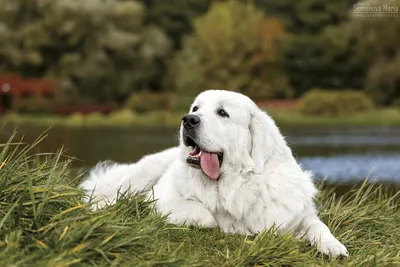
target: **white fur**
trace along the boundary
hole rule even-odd
[[[98,207],[114,203],[118,191],[145,192],[156,199],[156,210],[162,214],[167,215],[170,222],[179,225],[198,225],[204,227],[220,227],[224,232],[247,234],[256,234],[275,225],[281,233],[292,232],[298,236],[303,237],[316,246],[322,252],[331,256],[348,255],[346,248],[333,236],[326,225],[318,218],[313,199],[317,192],[313,184],[311,173],[303,170],[297,163],[274,121],[264,112],[259,109],[249,98],[241,94],[222,90],[209,90],[200,94],[195,100],[191,108],[197,106],[199,110],[190,113],[200,116],[201,120],[197,144],[205,150],[224,153],[221,175],[218,181],[211,180],[199,169],[193,168],[186,163],[186,159],[191,149],[184,146],[182,139],[182,126],[180,133],[180,146],[147,156],[134,164],[99,164],[91,172],[88,179],[81,186],[98,201]],[[216,110],[221,107],[229,114],[229,118],[218,116]]]

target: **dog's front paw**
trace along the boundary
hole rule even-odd
[[[168,217],[168,221],[173,224],[178,225],[193,225],[201,227],[208,228],[216,227],[217,223],[214,217],[211,213],[207,211],[203,212],[189,211],[183,211],[179,212],[172,212]]]
[[[339,242],[336,238],[328,238],[330,239],[325,239],[320,241],[318,245],[318,250],[323,253],[332,257],[337,257],[342,256],[346,257],[349,255],[347,250],[345,246]]]

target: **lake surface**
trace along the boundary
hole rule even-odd
[[[368,175],[371,180],[392,181],[400,181],[400,128],[308,128],[284,129],[282,130],[299,163],[305,168],[313,171],[318,179],[326,179],[333,182],[342,182],[364,180]],[[93,166],[96,162],[107,159],[122,162],[134,162],[145,154],[152,153],[177,144],[177,130],[168,128],[109,128],[103,129],[85,128],[75,129],[53,128],[47,131],[48,136],[38,147],[37,152],[55,152],[62,147],[67,150],[66,154],[76,157],[75,166],[81,166],[88,167]],[[23,133],[25,142],[31,142],[47,129],[35,127],[19,127],[18,132],[20,137]],[[15,129],[11,127],[4,127],[0,132],[0,142],[5,142]]]

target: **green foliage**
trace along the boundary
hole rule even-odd
[[[128,125],[133,124],[133,123],[135,119],[135,115],[131,110],[127,109],[123,109],[123,110],[116,111],[112,113],[108,116],[108,122],[112,124]]]
[[[106,116],[101,113],[97,112],[93,113],[92,113],[85,116],[84,119],[85,126],[100,126],[104,124],[106,120]]]
[[[170,108],[170,95],[166,93],[152,93],[147,91],[143,91],[131,95],[125,103],[125,107],[139,113],[143,113],[151,111],[160,110],[166,110]]]
[[[395,99],[393,103],[395,107],[399,108],[399,112],[400,110],[400,98],[396,98],[398,99]]]
[[[197,227],[179,227],[167,224],[165,220],[154,212],[153,203],[146,202],[143,197],[125,194],[120,194],[117,204],[98,211],[93,211],[82,200],[83,192],[75,187],[83,177],[69,169],[70,160],[64,157],[62,151],[46,156],[35,156],[32,152],[42,136],[32,145],[22,147],[11,137],[9,143],[0,145],[0,262],[1,266],[133,266],[202,266],[207,265],[218,266],[395,266],[399,264],[400,238],[400,198],[381,186],[365,182],[360,188],[356,187],[342,197],[336,196],[332,190],[325,189],[318,197],[317,201],[322,219],[332,231],[349,249],[350,257],[346,259],[329,259],[317,253],[316,249],[289,235],[278,235],[274,229],[265,231],[254,237],[249,237],[223,233],[218,229],[201,229]]]
[[[185,38],[184,42],[183,49],[176,53],[174,60],[170,63],[169,72],[167,83],[170,88],[175,88],[175,94],[180,96],[185,99],[188,98],[194,98],[195,96],[206,88],[204,83],[205,81],[205,77],[202,70],[202,65],[200,52],[197,46],[195,38],[189,37],[190,38]],[[179,107],[179,102],[176,102]]]
[[[347,115],[372,109],[373,105],[372,101],[362,92],[349,90],[341,91],[331,91],[315,89],[308,92],[301,98],[300,105],[300,110],[303,114],[325,116],[334,116]]]
[[[30,115],[23,115],[15,113],[8,113],[0,118],[0,124],[6,124],[19,127],[24,126],[44,127],[45,128],[57,126],[58,127],[93,127],[97,128],[116,127],[135,127],[142,126],[146,127],[157,126],[173,127],[176,129],[180,126],[181,118],[188,112],[188,106],[184,105],[170,112],[166,111],[152,111],[141,114],[136,114],[129,110],[124,110],[122,114],[116,113],[119,115],[114,117],[106,116],[87,116],[77,113],[71,115],[67,117],[54,115],[42,115],[38,116]],[[269,109],[268,112],[280,126],[284,127],[305,126],[321,127],[332,126],[336,127],[349,126],[400,126],[400,109],[395,108],[374,109],[346,116],[332,117],[330,116],[326,117],[311,115],[304,115],[296,110],[278,109]],[[178,99],[184,100],[182,97]]]
[[[400,36],[400,21],[397,17],[377,18],[359,18],[357,17],[352,20],[351,24],[354,34],[361,40],[368,49],[369,54],[372,58],[372,64],[370,64],[364,88],[366,91],[377,104],[386,105],[393,104],[395,99],[400,97]],[[394,6],[400,9],[400,0],[394,0],[386,3],[389,6]]]
[[[184,95],[175,94],[171,94],[170,97],[171,110],[178,112],[187,113],[190,107],[194,100],[194,98],[184,96]]]
[[[84,115],[80,113],[76,113],[72,114],[66,118],[61,118],[58,122],[59,126],[76,128],[81,127],[105,127],[126,126],[133,125],[136,118],[135,114],[129,110],[126,109],[122,110],[116,111],[106,116],[100,113],[93,113],[88,115]]]
[[[394,99],[400,96],[400,78],[398,70],[400,66],[399,38],[400,26],[399,20],[395,18],[372,18],[351,17],[353,4],[359,1],[327,1],[308,0],[296,3],[292,0],[277,1],[263,0],[257,0],[256,3],[266,9],[268,13],[279,17],[290,32],[295,34],[283,45],[282,56],[284,68],[289,77],[291,85],[296,89],[296,96],[300,96],[309,89],[317,87],[340,90],[340,88],[363,88],[377,104],[391,105]],[[400,0],[393,0],[385,4],[400,7]],[[383,6],[377,2],[366,1],[371,6]]]
[[[145,88],[159,88],[163,79],[164,67],[164,62],[169,55],[170,41],[158,27],[142,24],[146,12],[140,3],[134,1],[100,0],[83,1],[77,0],[66,1],[62,0],[0,0],[0,37],[2,41],[0,45],[0,71],[17,72],[25,76],[52,76],[58,79],[61,85],[68,95],[83,97],[88,96],[98,101],[113,100],[118,101],[127,96],[134,90],[139,90]]]
[[[33,97],[31,98],[23,98],[19,100],[17,105],[16,108],[17,111],[23,113],[39,113],[37,114],[44,113],[49,113],[53,110],[54,106],[54,105],[53,101],[45,98],[39,97]]]
[[[173,42],[175,48],[180,48],[183,36],[193,31],[193,20],[200,15],[204,14],[208,8],[209,2],[208,0],[170,0],[166,1],[152,0],[137,0],[145,5],[147,9],[145,21],[147,23],[156,25],[164,30],[164,31]]]
[[[323,127],[376,127],[400,127],[400,110],[393,108],[373,109],[367,111],[344,116],[338,116],[334,117],[330,116],[319,116],[303,114],[295,110],[279,109],[271,109],[267,111],[273,117],[277,124],[283,127],[316,127],[314,128]]]
[[[330,1],[308,0],[303,1],[289,0],[278,1],[270,0],[255,0],[256,5],[264,9],[266,13],[280,19],[288,31],[293,34],[284,44],[280,54],[284,68],[290,80],[290,84],[295,90],[295,95],[300,96],[310,88],[326,88],[339,90],[343,88],[363,88],[365,79],[369,64],[369,54],[365,51],[362,40],[358,40],[347,24],[354,4],[358,2],[357,0],[346,0]]]
[[[281,69],[277,55],[279,41],[285,36],[285,31],[276,19],[266,19],[261,11],[257,10],[254,5],[235,1],[214,4],[205,15],[195,20],[194,34],[185,41],[183,49],[176,57],[172,65],[175,87],[179,95],[186,97],[192,97],[206,88],[226,88],[244,93],[256,99],[264,98],[291,97],[292,91],[284,74]]]
[[[80,113],[74,113],[70,115],[65,119],[64,125],[68,127],[82,127],[84,123],[84,115]]]
[[[278,17],[283,23],[289,32],[297,34],[317,34],[322,31],[325,27],[330,26],[337,25],[348,19],[351,6],[360,1],[354,0],[340,0],[330,1],[308,0],[299,1],[295,0],[283,0],[279,1],[271,0],[254,0],[255,4],[265,10],[267,14]]]
[[[159,126],[161,125],[168,126],[167,119],[169,113],[164,111],[149,111],[143,116],[138,116],[135,122],[137,125],[146,126],[152,125],[155,126]],[[176,121],[178,118],[180,123],[180,117],[175,117]],[[176,122],[175,120],[175,124],[176,126]]]
[[[311,35],[305,34],[295,35],[288,39],[285,43],[282,50],[282,58],[285,70],[288,74],[291,84],[296,90],[296,96],[299,96],[311,88],[326,88],[339,90],[342,88],[363,88],[366,74],[368,69],[369,55],[360,41],[356,39],[347,23],[337,27],[327,27],[318,35]]]

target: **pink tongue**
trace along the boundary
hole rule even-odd
[[[200,164],[203,171],[209,178],[213,180],[217,180],[218,179],[220,175],[220,171],[219,162],[217,154],[205,152],[206,151],[202,151],[201,153],[200,160]]]

